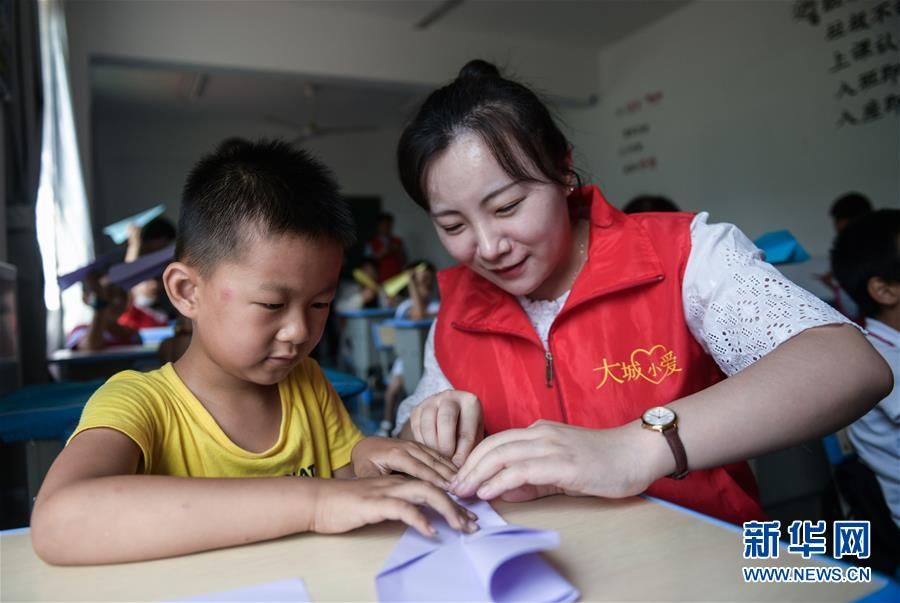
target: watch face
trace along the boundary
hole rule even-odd
[[[655,408],[648,409],[642,416],[644,422],[650,425],[657,426],[665,426],[675,422],[675,413],[671,410],[665,407],[653,407]]]

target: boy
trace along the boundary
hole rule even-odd
[[[839,233],[831,253],[831,259],[834,276],[859,307],[864,316],[869,341],[883,356],[893,371],[894,389],[876,407],[849,427],[849,436],[861,460],[875,473],[894,522],[900,529],[900,422],[900,318],[900,209],[881,209],[856,218]]]
[[[343,248],[352,241],[352,221],[329,173],[315,160],[283,143],[229,141],[194,167],[184,188],[175,257],[162,278],[174,307],[194,324],[189,349],[176,362],[149,373],[123,372],[113,377],[90,399],[73,437],[51,467],[36,501],[32,521],[33,546],[40,557],[54,564],[108,563],[156,558],[274,538],[306,530],[332,534],[387,519],[400,519],[427,535],[434,532],[416,503],[431,505],[456,529],[475,531],[474,516],[452,502],[445,493],[429,483],[394,476],[355,480],[318,478],[380,477],[396,469],[444,488],[456,469],[430,448],[382,438],[362,438],[314,360],[306,358],[320,338],[338,282]]]

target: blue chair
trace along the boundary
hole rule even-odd
[[[828,459],[831,465],[835,466],[845,461],[856,458],[856,453],[850,440],[846,427],[836,432],[823,437],[823,445]]]

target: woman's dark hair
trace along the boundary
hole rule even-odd
[[[433,158],[447,148],[460,134],[471,133],[478,135],[507,174],[516,179],[527,181],[542,180],[567,185],[567,178],[574,174],[566,159],[571,146],[556,124],[549,110],[533,91],[520,83],[504,78],[493,64],[479,59],[466,64],[453,82],[431,93],[402,134],[397,149],[398,168],[403,186],[413,201],[427,210],[429,205],[426,193],[426,173]],[[534,167],[538,170],[542,178],[535,178]]]
[[[680,211],[677,205],[671,200],[666,197],[658,195],[641,195],[634,198],[623,207],[622,211],[627,214],[651,212],[676,212]]]

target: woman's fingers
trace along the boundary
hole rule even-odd
[[[552,485],[539,485],[527,484],[525,485],[505,492],[501,495],[501,499],[508,502],[524,502],[547,496],[566,493],[563,489]]]
[[[478,487],[476,495],[483,500],[491,500],[511,491],[527,486],[544,486],[553,484],[557,477],[555,470],[556,463],[546,458],[530,458],[507,464]]]
[[[452,459],[453,463],[458,467],[463,465],[475,446],[483,437],[483,413],[480,402],[473,394],[463,394],[469,397],[460,399],[460,409],[458,421],[457,440]]]
[[[525,429],[511,429],[488,437],[481,441],[472,451],[465,462],[460,468],[456,478],[451,485],[452,491],[461,496],[466,496],[471,494],[465,494],[459,491],[459,486],[473,481],[472,474],[477,471],[479,476],[485,479],[498,470],[492,466],[496,463],[495,450],[501,447],[518,442],[525,442],[533,439],[532,434]],[[492,468],[494,469],[488,474],[484,474]],[[486,459],[491,466],[486,465]]]
[[[437,408],[435,404],[430,403],[421,405],[421,411],[419,415],[420,436],[417,440],[429,447],[437,449],[437,435],[436,422]]]
[[[457,401],[453,400],[446,400],[438,405],[436,416],[436,436],[437,444],[436,448],[439,452],[447,457],[453,456],[456,450],[457,440],[457,433],[459,425],[460,407]]]
[[[472,496],[481,488],[484,483],[491,479],[504,468],[512,466],[546,454],[546,450],[544,446],[536,444],[531,438],[522,439],[498,438],[497,442],[492,442],[476,458],[476,453],[481,446],[477,447],[456,478],[451,484],[451,491],[457,495],[463,497]],[[488,443],[489,438],[482,443]]]

